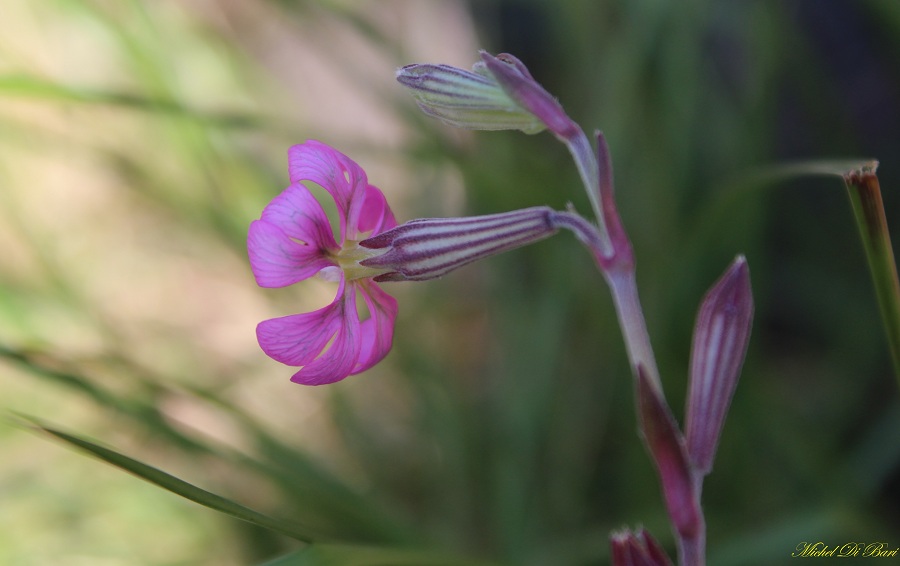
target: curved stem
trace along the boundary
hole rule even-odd
[[[662,390],[660,378],[641,307],[637,287],[634,263],[630,261],[610,265],[609,256],[604,254],[602,232],[594,225],[576,213],[568,212],[553,212],[548,219],[553,227],[569,229],[591,251],[610,288],[632,369],[636,378],[639,365],[643,367],[652,386],[662,395]]]
[[[590,143],[583,130],[577,127],[577,134],[567,138],[560,138],[566,145],[572,155],[598,223],[598,250],[604,258],[612,255],[614,248],[605,221],[599,190],[600,183],[599,174],[599,167]]]

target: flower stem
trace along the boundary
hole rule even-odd
[[[604,275],[610,288],[632,369],[637,377],[637,368],[642,367],[646,373],[650,383],[662,397],[662,389],[659,372],[657,367],[639,298],[634,268],[618,271],[603,271]]]
[[[705,523],[694,537],[688,538],[677,537],[678,551],[679,558],[678,562],[680,566],[705,566]]]
[[[613,252],[613,244],[605,220],[599,191],[600,179],[599,167],[589,140],[581,128],[579,127],[573,136],[566,138],[560,138],[565,144],[572,155],[599,226],[598,234],[599,239],[597,252],[601,253],[603,257],[609,257]]]

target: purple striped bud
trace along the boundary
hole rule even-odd
[[[477,62],[472,72],[446,65],[414,64],[400,68],[396,75],[398,82],[409,88],[421,110],[449,125],[466,129],[483,130],[505,130],[516,129],[530,134],[542,131],[546,127],[537,117],[512,99],[488,70],[483,62]]]
[[[434,218],[413,220],[360,242],[358,246],[374,251],[384,250],[380,254],[368,257],[358,263],[364,267],[381,271],[375,281],[427,280],[440,277],[452,270],[480,259],[542,240],[554,234],[558,230],[553,221],[554,211],[548,207],[534,207],[505,213],[465,218]]]
[[[719,438],[732,397],[736,387],[750,335],[753,307],[748,267],[744,256],[739,256],[709,291],[702,302],[697,317],[694,333],[690,370],[690,384],[686,414],[686,437],[688,450],[697,472],[707,474],[711,469]]]

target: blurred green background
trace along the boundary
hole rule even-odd
[[[334,286],[316,279],[281,291],[256,289],[244,255],[245,227],[286,184],[286,148],[309,138],[320,139],[353,157],[386,193],[399,219],[488,213],[544,204],[590,211],[567,153],[550,135],[456,132],[421,115],[393,78],[394,68],[416,61],[469,67],[479,48],[516,54],[586,130],[603,129],[614,159],[619,207],[634,244],[645,311],[668,398],[681,420],[693,316],[705,290],[738,252],[748,256],[757,308],[749,355],[704,496],[710,564],[783,564],[801,541],[882,541],[900,547],[900,403],[867,270],[842,184],[826,177],[761,183],[767,166],[818,158],[876,157],[895,243],[900,214],[900,3],[895,0],[712,1],[662,2],[655,0],[482,1],[4,0],[0,10],[0,386],[4,412],[29,414],[98,441],[256,509],[305,522],[338,540],[383,545],[418,545],[513,565],[607,565],[607,536],[612,529],[643,524],[672,551],[672,542],[654,470],[636,433],[631,379],[608,293],[588,254],[567,234],[422,284],[387,284],[401,305],[392,355],[371,371],[323,389],[290,384],[291,372],[260,353],[253,330],[258,320],[320,307],[333,297]],[[298,543],[219,515],[6,422],[0,425],[0,564],[254,564],[302,547]]]

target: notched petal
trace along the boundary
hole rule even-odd
[[[257,338],[260,346],[267,355],[277,361],[292,366],[305,366],[315,360],[338,330],[342,322],[343,298],[342,300],[343,287],[342,285],[337,299],[327,306],[312,312],[292,315],[263,321],[257,327]]]
[[[341,305],[337,310],[338,328],[333,340],[327,350],[314,360],[306,365],[292,376],[291,381],[305,385],[322,385],[336,382],[342,380],[351,374],[360,356],[361,343],[361,336],[359,316],[355,304],[355,285],[346,285],[346,292],[335,301]]]
[[[293,239],[277,226],[264,220],[258,220],[251,223],[248,233],[247,244],[248,254],[252,272],[258,285],[267,288],[284,287],[308,278],[333,264],[318,247],[303,244]]]
[[[336,250],[340,248],[334,239],[330,223],[321,205],[310,191],[300,183],[295,183],[290,186],[272,200],[263,211],[260,219],[275,225],[290,237],[318,248]]]
[[[375,186],[369,185],[366,190],[364,205],[358,221],[358,231],[360,235],[371,234],[377,234],[397,226],[397,222],[390,208],[382,191]]]
[[[314,140],[309,140],[304,143],[288,148],[290,182],[310,181],[322,186],[334,199],[339,212],[341,223],[341,239],[356,239],[359,219],[365,201],[368,184],[366,175],[363,169],[349,157],[325,144]]]
[[[359,373],[375,365],[385,357],[392,347],[393,332],[398,309],[397,301],[373,282],[361,281],[359,285],[370,314],[370,318],[362,322],[360,327],[361,337],[361,346],[359,360],[353,370],[353,374]]]

